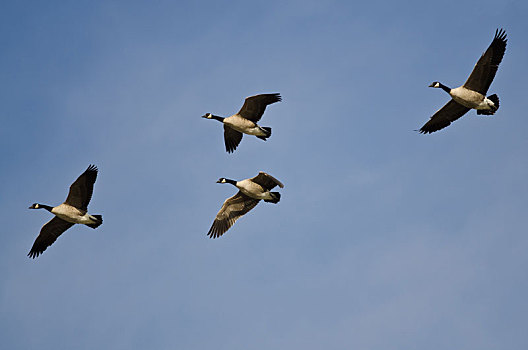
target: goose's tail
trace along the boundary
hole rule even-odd
[[[490,108],[492,109],[486,110],[477,110],[477,114],[480,115],[492,115],[498,110],[499,106],[499,99],[497,95],[495,94],[491,95],[486,98],[490,100],[493,102],[493,107]]]
[[[94,229],[95,229],[100,226],[103,222],[102,215],[92,215],[97,221],[96,223],[90,224],[86,224],[86,226],[88,226]]]
[[[267,202],[273,203],[275,204],[279,202],[281,197],[280,193],[278,192],[270,192],[272,199],[266,200],[264,201]]]
[[[263,136],[256,136],[259,138],[265,141],[271,136],[271,127],[261,127],[259,128],[267,134]]]

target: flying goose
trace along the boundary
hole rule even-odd
[[[493,80],[499,65],[504,55],[507,43],[506,34],[503,29],[497,29],[493,41],[477,62],[472,72],[466,82],[462,86],[452,89],[435,80],[429,87],[440,88],[447,92],[452,98],[448,103],[434,114],[431,118],[419,131],[425,134],[437,131],[446,127],[472,109],[477,109],[477,115],[492,115],[499,109],[499,99],[496,94],[486,97],[486,94]]]
[[[262,127],[256,124],[261,118],[266,108],[266,106],[281,101],[281,97],[279,93],[272,94],[263,94],[247,97],[242,107],[239,112],[229,117],[225,118],[208,113],[202,116],[202,118],[218,120],[224,124],[224,137],[226,150],[229,154],[234,151],[242,140],[243,133],[256,136],[264,141],[271,136],[271,127]]]
[[[265,202],[278,203],[281,196],[279,192],[270,192],[275,186],[284,187],[282,183],[271,175],[261,171],[258,175],[252,178],[239,181],[224,178],[220,178],[216,183],[228,183],[236,186],[239,190],[235,195],[225,200],[212,225],[208,233],[209,238],[216,238],[221,236],[241,217],[248,212],[258,204],[260,200],[264,200]]]
[[[37,257],[41,254],[65,231],[75,224],[84,224],[94,229],[101,225],[103,221],[101,215],[91,215],[87,213],[87,208],[92,196],[94,183],[95,183],[98,171],[97,167],[93,165],[89,165],[85,172],[79,176],[75,182],[70,187],[69,193],[64,203],[54,207],[42,204],[35,203],[28,209],[45,209],[55,215],[52,219],[43,226],[28,255],[31,259]]]

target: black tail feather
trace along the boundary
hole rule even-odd
[[[498,96],[495,94],[489,96],[486,98],[490,100],[493,102],[494,106],[492,109],[488,110],[477,110],[477,115],[492,115],[498,110],[500,102]]]
[[[271,129],[272,131],[271,127],[260,127],[263,129],[267,132],[268,135],[266,136],[269,137],[271,136]]]
[[[265,200],[265,202],[268,202],[276,204],[277,203],[280,201],[281,195],[279,192],[270,192],[272,199],[268,200]]]
[[[91,215],[96,218],[98,222],[97,222],[93,224],[86,224],[86,226],[88,226],[94,229],[101,225],[103,222],[102,215]]]
[[[487,98],[493,102],[495,107],[495,111],[498,110],[500,103],[498,96],[495,94],[489,96]]]
[[[259,138],[265,141],[267,141],[265,140],[271,136],[271,127],[261,127],[259,128],[266,132],[267,135],[263,136],[256,136]]]

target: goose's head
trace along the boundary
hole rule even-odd
[[[212,119],[213,115],[210,113],[206,113],[206,114],[202,116],[202,118],[211,119]]]
[[[228,183],[233,185],[236,186],[237,182],[237,181],[225,178],[221,177],[223,178],[221,178],[216,182],[219,183]]]
[[[436,88],[440,88],[441,86],[440,82],[436,81],[432,83],[428,86],[431,87]]]
[[[28,209],[38,209],[42,208],[40,204],[36,203],[32,204]]]

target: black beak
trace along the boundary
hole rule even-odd
[[[434,87],[434,84],[431,84],[427,87]]]

